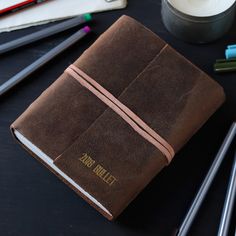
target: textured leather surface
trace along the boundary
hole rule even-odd
[[[109,210],[115,218],[167,163],[162,153],[138,134],[122,119],[89,91],[81,86],[74,78],[65,73],[54,83],[13,123],[12,129],[16,129],[55,161],[57,166],[93,196]],[[123,16],[100,37],[74,64],[103,86],[140,117],[152,128],[170,143],[176,152],[184,145],[224,101],[224,92],[218,84],[180,55],[157,36],[130,17]],[[94,163],[90,168],[81,161],[86,156],[93,159]],[[104,175],[98,177],[98,165],[103,169]],[[106,213],[102,212],[105,216],[109,218]]]

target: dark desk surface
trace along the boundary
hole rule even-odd
[[[168,33],[162,23],[160,15],[160,0],[129,0],[128,9],[96,14],[92,26],[95,33],[79,43],[22,83],[16,88],[0,99],[0,235],[6,236],[10,235],[17,236],[47,236],[75,235],[90,236],[94,235],[111,236],[142,236],[168,236],[172,234],[183,218],[200,184],[209,168],[220,145],[227,131],[235,117],[236,95],[236,73],[229,75],[216,75],[212,70],[212,66],[215,59],[224,57],[224,50],[227,44],[236,43],[235,24],[233,29],[223,38],[217,42],[206,45],[191,45],[178,40]],[[9,132],[9,126],[43,90],[47,88],[62,72],[72,62],[104,31],[124,13],[137,19],[162,37],[172,46],[220,83],[225,89],[227,100],[223,107],[218,111],[177,155],[171,165],[163,170],[152,182],[132,203],[115,222],[109,222],[98,213],[51,173],[15,143]],[[191,231],[190,236],[215,236],[217,231],[232,160],[232,152],[230,152],[224,163]],[[0,83],[2,83],[70,35],[74,30],[67,32],[13,52],[0,58]],[[0,34],[0,43],[3,43],[47,26],[38,27],[7,33]],[[236,225],[236,218],[234,213],[234,221],[232,225]]]

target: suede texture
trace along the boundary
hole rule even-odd
[[[60,78],[53,83],[11,126],[12,130],[16,129],[45,153],[53,159],[56,166],[88,192],[110,212],[112,216],[100,209],[75,188],[70,186],[79,194],[110,220],[116,218],[137,195],[161,170],[167,163],[165,156],[154,146],[136,132],[118,115],[72,77],[64,72]],[[207,75],[192,64],[153,33],[135,20],[127,16],[123,16],[115,23],[87,50],[83,54],[74,64],[103,86],[143,120],[172,146],[177,153],[183,146],[219,107],[225,99],[223,89]],[[95,162],[89,167],[80,160],[85,155]],[[95,170],[98,164],[104,173],[103,175]]]

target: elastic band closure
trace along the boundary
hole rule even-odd
[[[166,141],[151,128],[133,112],[126,106],[122,103],[116,98],[108,91],[81,70],[75,66],[71,64],[70,68],[77,72],[79,74],[86,80],[102,93],[104,95],[120,108],[122,110],[131,118],[137,123],[145,130],[154,138],[164,146],[169,152],[172,157],[172,159],[175,154],[175,153],[173,149],[170,144]]]
[[[78,68],[71,64],[65,71],[78,81],[81,85],[85,87],[101,100],[120,116],[138,133],[144,138],[151,143],[156,147],[166,156],[168,163],[171,161],[175,153],[172,147],[159,135],[152,129],[134,113],[117,99],[109,92],[99,84],[86,74]]]

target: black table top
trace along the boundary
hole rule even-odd
[[[230,32],[223,38],[213,43],[204,45],[194,45],[185,43],[170,35],[164,27],[160,15],[160,0],[129,0],[129,5],[125,10],[121,10],[95,14],[92,26],[94,33],[71,48],[22,83],[0,99],[0,235],[33,236],[48,235],[52,236],[67,235],[102,235],[149,236],[153,235],[164,236],[172,235],[181,222],[213,160],[229,128],[235,117],[236,95],[236,74],[216,75],[211,68],[216,58],[224,58],[224,50],[228,44],[236,43],[236,23]],[[127,14],[137,19],[167,41],[172,46],[217,81],[224,87],[227,99],[225,104],[213,115],[203,127],[176,156],[171,165],[163,170],[130,205],[115,222],[109,222],[79,197],[41,164],[40,164],[18,145],[14,141],[9,131],[9,126],[27,107],[37,97],[60,75],[65,68],[81,55],[83,51],[91,45],[99,35],[107,29],[121,14]],[[190,236],[216,236],[233,158],[232,149],[227,156],[190,232]],[[15,51],[0,57],[0,83],[2,83],[72,34],[75,29],[69,31]],[[40,26],[36,27],[7,33],[0,34],[0,43],[3,43],[48,26]],[[232,236],[236,220],[235,213],[231,229]]]

